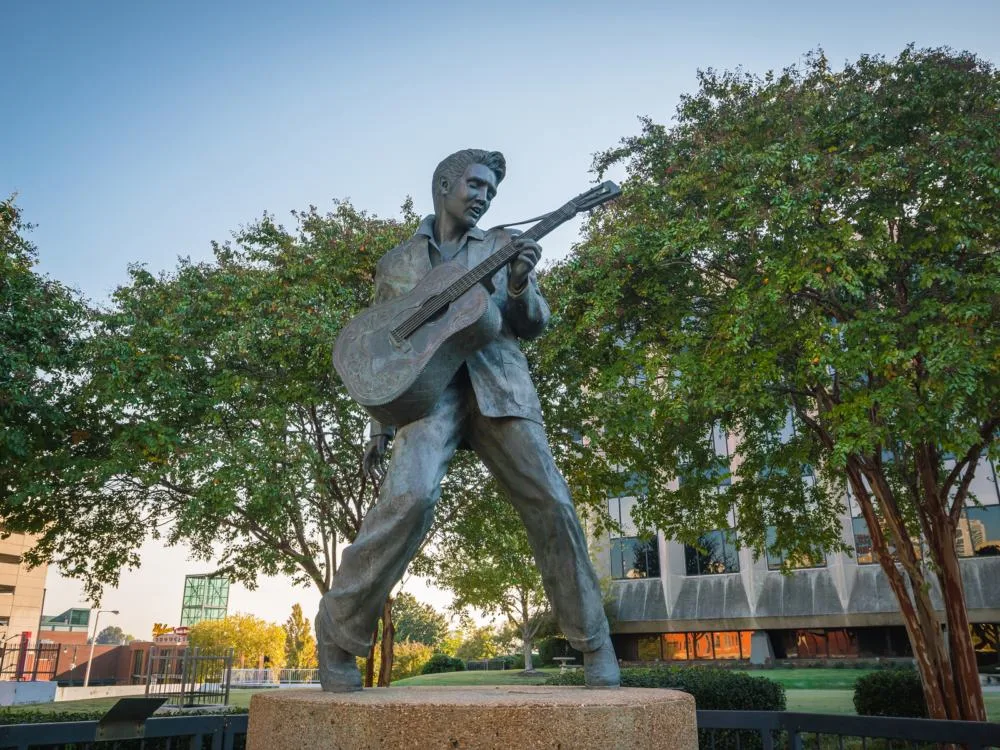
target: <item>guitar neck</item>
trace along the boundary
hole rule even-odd
[[[518,254],[514,241],[511,241],[465,274],[442,293],[451,302],[457,299],[476,284],[491,277]],[[577,212],[572,201],[547,216],[518,237],[536,241],[540,239],[575,216]]]
[[[477,284],[491,277],[519,253],[512,240],[459,278],[449,287],[425,302],[421,309],[392,331],[392,335],[398,339],[407,337],[422,325]],[[533,226],[519,237],[537,241],[582,211],[591,209],[617,197],[621,192],[619,187],[609,180],[570,201]]]

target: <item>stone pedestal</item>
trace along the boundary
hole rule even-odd
[[[694,697],[675,690],[631,688],[589,690],[581,687],[500,686],[496,687],[406,687],[366,690],[354,693],[326,693],[316,690],[278,690],[254,694],[251,702],[247,750],[307,750],[418,749],[477,750],[481,749],[524,750],[538,748],[566,750],[644,750],[649,749],[698,750]]]

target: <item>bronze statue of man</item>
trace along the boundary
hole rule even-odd
[[[538,337],[546,326],[550,311],[537,286],[534,268],[542,252],[536,241],[516,239],[518,255],[491,279],[491,299],[502,313],[503,323],[499,336],[466,360],[435,406],[427,415],[398,429],[373,422],[363,464],[369,474],[378,475],[390,440],[395,440],[390,462],[384,475],[378,501],[368,513],[353,544],[345,549],[330,591],[322,599],[316,621],[321,685],[326,691],[359,691],[362,680],[354,658],[368,653],[371,636],[385,600],[420,547],[431,526],[442,479],[457,449],[466,445],[476,452],[508,495],[523,520],[546,591],[560,627],[570,643],[584,654],[585,682],[590,687],[618,686],[620,677],[595,572],[588,557],[585,539],[566,483],[556,467],[544,432],[539,401],[517,340]],[[469,149],[447,156],[434,171],[432,186],[435,214],[425,217],[413,237],[389,251],[378,263],[375,280],[375,303],[409,292],[434,266],[450,260],[472,268],[512,239],[516,233],[500,228],[485,232],[476,226],[488,209],[506,172],[505,160],[501,153]]]

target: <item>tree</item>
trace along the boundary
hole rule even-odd
[[[134,640],[134,637],[125,633],[120,626],[112,625],[106,627],[96,636],[96,645],[126,645]]]
[[[804,67],[766,74],[701,72],[699,92],[683,98],[672,128],[644,119],[641,133],[595,159],[597,173],[621,164],[628,170],[622,199],[594,216],[573,256],[549,276],[549,298],[557,303],[556,321],[542,354],[556,389],[548,419],[562,439],[571,482],[592,505],[641,477],[638,522],[693,545],[702,531],[727,527],[730,509],[738,510],[740,543],[760,551],[769,545],[789,558],[842,547],[837,517],[843,510],[845,479],[869,528],[875,554],[902,611],[932,718],[985,720],[955,544],[955,533],[980,456],[996,456],[1000,408],[1000,254],[997,247],[1000,222],[1000,77],[992,66],[967,53],[909,48],[893,60],[868,55],[834,73],[821,52],[807,57]],[[742,460],[726,493],[717,489],[728,475],[706,437],[715,426],[735,435]],[[942,630],[928,592],[935,576],[942,590],[947,628]],[[814,471],[818,482],[803,484],[803,471]],[[778,439],[791,414],[794,431]]]
[[[489,625],[471,628],[464,633],[463,639],[456,652],[457,657],[466,661],[470,660],[489,659],[495,657],[499,654],[496,629]]]
[[[448,618],[444,614],[437,611],[430,605],[419,602],[412,594],[403,591],[395,597],[393,605],[393,620],[395,628],[395,638],[399,641],[408,640],[437,648],[443,643],[448,633]]]
[[[47,484],[23,488],[33,501],[4,509],[2,520],[8,528],[24,528],[40,534],[33,556],[56,563],[82,581],[95,601],[104,585],[116,585],[122,567],[139,565],[137,551],[145,539],[162,535],[169,544],[185,543],[202,559],[216,561],[220,572],[252,588],[258,576],[284,574],[326,593],[335,570],[338,544],[353,541],[376,492],[361,467],[368,415],[354,403],[331,368],[332,347],[342,326],[372,299],[375,263],[380,256],[411,233],[418,219],[407,201],[400,220],[373,217],[345,202],[324,216],[314,208],[293,214],[298,228],[288,231],[268,215],[235,233],[232,243],[214,244],[214,261],[199,264],[182,258],[174,272],[157,274],[132,266],[130,283],[115,290],[112,307],[101,312],[84,349],[88,375],[77,390],[77,404],[91,405],[97,420],[80,439],[72,467]],[[460,498],[461,482],[452,482],[441,499],[442,515]]]
[[[206,620],[191,626],[188,635],[190,645],[208,653],[221,654],[230,648],[234,649],[236,664],[253,668],[265,662],[271,669],[281,669],[285,664],[285,654],[286,632],[281,626],[250,615],[237,613],[218,620]]]
[[[419,564],[419,570],[429,575],[438,586],[450,590],[454,595],[453,607],[459,611],[472,607],[487,613],[501,615],[517,630],[522,643],[526,670],[532,670],[532,648],[535,635],[548,614],[548,602],[522,520],[492,479],[484,479],[480,497],[444,526],[427,554]],[[457,655],[462,656],[465,643]]]
[[[283,626],[285,633],[285,664],[288,668],[299,669],[315,668],[317,664],[316,641],[312,634],[309,620],[304,617],[301,605],[297,603],[293,605],[291,614]]]
[[[37,531],[45,524],[45,515],[36,513],[33,504],[38,486],[47,481],[59,481],[64,457],[87,436],[88,424],[74,403],[75,385],[80,369],[80,341],[86,331],[89,311],[77,293],[35,271],[37,249],[26,237],[32,226],[24,221],[12,197],[0,202],[0,385],[0,525],[12,531],[20,530],[7,520],[15,513],[24,519],[24,531]],[[80,518],[81,526],[86,526],[87,517]]]

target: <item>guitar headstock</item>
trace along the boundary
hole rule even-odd
[[[589,210],[609,201],[617,197],[621,194],[621,188],[615,183],[609,180],[598,185],[586,192],[579,195],[571,201],[576,212],[580,212]]]

